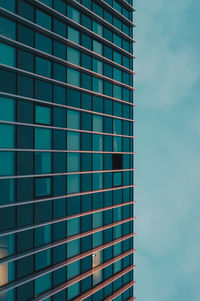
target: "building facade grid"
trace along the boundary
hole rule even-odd
[[[133,74],[133,42],[133,13],[134,9],[132,0],[8,0],[0,0],[0,196],[0,301],[52,300],[58,301],[67,300],[134,300],[134,218],[134,158]]]

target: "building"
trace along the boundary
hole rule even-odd
[[[134,296],[133,227],[134,218],[133,211],[133,171],[133,89],[133,0],[0,0],[0,21],[0,170],[0,301],[49,300],[135,300]]]

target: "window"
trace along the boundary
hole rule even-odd
[[[93,91],[99,93],[103,93],[103,80],[93,77]]]
[[[0,63],[11,66],[15,66],[16,64],[16,52],[15,48],[7,45],[3,43],[0,43]]]
[[[113,173],[113,186],[118,186],[122,185],[122,173],[120,172],[116,172],[118,173]]]
[[[10,148],[14,147],[15,143],[15,130],[14,126],[10,125],[8,125],[0,124],[0,147],[5,148]]]
[[[3,98],[5,97],[0,97],[0,120],[14,121],[15,119],[15,101],[13,99]]]
[[[80,86],[80,72],[70,68],[67,68],[67,83],[72,85],[75,86]]]
[[[51,62],[45,59],[38,57],[36,57],[36,73],[37,73],[44,76],[51,77]]]
[[[80,233],[80,218],[74,218],[67,221],[67,234],[68,236],[72,236],[77,234]]]
[[[78,23],[80,23],[80,12],[69,5],[67,5],[67,17],[68,17],[74,21]]]
[[[40,196],[50,195],[51,193],[51,179],[50,177],[44,178],[36,178],[35,181],[35,193],[36,197],[42,197]]]
[[[103,74],[103,63],[102,62],[98,60],[93,58],[93,71],[99,74]]]
[[[80,65],[80,52],[70,47],[68,47],[67,50],[67,61],[68,61],[76,65]]]
[[[93,22],[93,31],[97,34],[101,36],[103,36],[103,26],[98,23],[94,21]]]
[[[93,40],[93,51],[97,53],[98,54],[103,55],[103,45],[99,42],[95,40]]]
[[[98,132],[103,132],[103,117],[97,115],[93,115],[93,131]]]
[[[80,175],[76,174],[74,175],[68,175],[67,178],[67,193],[75,193],[80,191]]]
[[[112,169],[114,170],[123,169],[123,155],[121,154],[113,154],[112,157]]]
[[[75,43],[80,44],[80,35],[79,31],[78,31],[73,28],[69,26],[68,27],[68,39]]]
[[[67,132],[67,149],[74,150],[79,150],[80,148],[80,134],[76,132]]]
[[[44,35],[36,32],[35,35],[35,47],[40,50],[51,54],[52,52],[52,40]]]
[[[45,173],[50,173],[51,171],[51,160],[52,156],[51,153],[47,152],[36,152],[35,155],[35,172],[36,174]]]
[[[51,137],[52,137],[50,129],[36,128],[35,129],[35,148],[40,149],[50,149],[52,144]]]
[[[0,167],[1,165],[0,171],[0,175],[3,176],[14,175],[15,169],[15,156],[14,152],[2,152],[1,150],[0,155]],[[4,190],[6,187],[5,185]]]
[[[79,171],[80,169],[80,154],[78,153],[68,153],[67,156],[67,170],[68,172],[73,171]]]
[[[49,30],[51,30],[51,17],[45,13],[37,9],[36,10],[36,23],[45,28]]]
[[[48,107],[37,105],[35,107],[35,121],[36,123],[45,124],[51,124],[51,109]]]

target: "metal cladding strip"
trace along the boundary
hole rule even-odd
[[[72,197],[79,196],[81,196],[89,194],[101,193],[111,191],[115,191],[115,190],[133,188],[137,186],[135,185],[128,185],[126,186],[120,186],[113,188],[109,188],[97,190],[93,190],[79,193],[74,193],[58,196],[56,196],[56,197],[52,195],[52,196],[47,198],[41,199],[37,199],[28,201],[24,201],[12,203],[8,203],[1,205],[0,204],[0,209],[7,207],[19,206],[24,205],[36,203],[49,201],[51,200],[55,200]]]
[[[0,294],[2,294],[10,290],[18,287],[36,279],[50,273],[68,265],[68,261],[64,261],[58,264],[54,265],[53,265],[48,268],[42,269],[42,270],[35,273],[27,276],[21,279],[10,283],[1,287],[0,290]],[[132,254],[134,250],[130,250],[112,259],[97,267],[92,269],[85,273],[81,274],[81,275],[76,277],[71,280],[70,280],[65,283],[69,286],[76,282],[81,281],[79,280],[81,277],[81,280],[87,277],[95,272],[104,268],[121,259]]]
[[[50,152],[55,153],[53,152],[64,153],[81,153],[98,154],[131,154],[133,155],[137,153],[133,152],[121,152],[103,151],[91,151],[73,150],[68,150],[50,149],[31,149],[13,148],[0,148],[0,151],[5,152],[3,151],[20,152]]]
[[[15,14],[10,11],[0,7],[0,12],[1,14],[9,17],[14,19],[14,20],[19,22],[30,27],[38,30],[39,32],[44,33],[51,38],[58,40],[67,45],[70,45],[88,54],[88,53],[92,55],[94,57],[98,58],[103,61],[111,64],[114,66],[116,66],[123,70],[124,70],[130,73],[133,73],[133,70],[127,68],[107,58],[88,49],[62,36],[58,35],[58,34],[47,29],[42,27],[41,26],[26,19],[20,16]],[[132,57],[135,58],[135,56]]]
[[[68,61],[60,58],[48,53],[46,53],[42,51],[27,45],[21,43],[17,41],[0,35],[0,40],[12,46],[14,46],[43,57],[50,60],[54,62],[58,62],[60,64],[65,66],[66,67],[70,67],[76,70],[85,72],[86,73],[92,76],[96,77],[100,79],[109,81],[110,82],[119,86],[124,87],[130,90],[135,90],[135,88],[122,82],[108,77],[102,74],[97,73],[91,70],[75,64]]]
[[[135,11],[135,8],[125,0],[121,0],[121,1],[123,4],[123,5],[127,6],[130,10]]]
[[[125,39],[126,39],[131,42],[134,42],[134,39],[130,36],[125,33],[121,30],[98,15],[91,10],[81,4],[75,0],[68,0],[69,4],[70,4],[79,9],[79,11],[83,12],[84,15],[85,13],[86,12],[89,16],[90,14],[95,21],[99,21],[103,26],[107,27],[113,31],[114,33],[114,31],[119,34],[119,35]],[[131,23],[131,27],[136,25],[132,25]]]
[[[109,45],[112,49],[117,50],[130,58],[134,58],[134,55],[131,53],[116,45],[90,30],[69,18],[65,16],[51,8],[42,3],[37,0],[26,0],[27,1],[32,3],[34,1],[34,5],[40,6],[42,9],[48,12],[52,12],[57,18],[63,18],[70,24],[65,24],[74,26],[77,30],[80,30],[84,31],[82,32],[87,34],[94,39],[94,38],[101,42],[109,47]],[[40,31],[44,32],[48,32],[51,36],[55,36],[53,31],[44,29],[43,27],[24,18],[3,8],[0,8],[1,13],[4,14],[14,17],[18,20],[21,20],[30,26],[40,29]],[[68,39],[64,38],[66,42],[66,40]]]
[[[77,86],[72,85],[55,79],[28,71],[15,67],[3,64],[0,64],[0,68],[4,69],[7,71],[14,72],[18,74],[21,74],[28,77],[30,76],[32,78],[40,79],[50,83],[57,84],[60,86],[70,88],[93,95],[108,99],[114,101],[126,104],[131,106],[135,106],[135,104],[131,102],[129,102],[113,97],[97,92],[90,90]]]
[[[54,106],[77,111],[84,112],[92,114],[97,115],[108,117],[113,119],[117,119],[124,120],[130,122],[135,122],[135,120],[122,117],[111,115],[103,113],[93,111],[80,108],[72,107],[67,105],[63,105],[46,101],[41,100],[27,97],[14,94],[12,94],[4,92],[0,92],[0,96],[3,96],[9,98],[19,99],[25,101],[29,101],[37,103],[46,104],[44,105]]]
[[[53,177],[57,176],[74,175],[80,175],[89,174],[106,173],[124,172],[133,171],[135,171],[136,170],[132,168],[130,169],[125,169],[107,170],[102,170],[86,171],[68,172],[61,173],[57,173],[41,174],[22,175],[12,176],[0,176],[0,180],[7,179],[12,179],[29,178],[33,178],[38,177],[36,178],[43,177]]]
[[[137,281],[134,281],[130,282],[124,286],[120,289],[115,292],[115,293],[108,297],[109,298],[104,299],[104,301],[111,301],[118,297],[118,296],[122,294],[127,290],[133,286],[136,282]]]
[[[17,261],[18,260],[26,257],[31,256],[40,252],[51,249],[53,248],[67,243],[69,241],[66,239],[62,240],[47,244],[44,246],[40,247],[27,251],[8,257],[7,257],[0,259],[0,264],[8,263],[13,261]],[[105,249],[118,243],[134,237],[136,233],[132,233],[125,236],[123,236],[110,242],[95,248],[76,256],[69,259],[67,260],[71,263],[78,260],[88,256],[97,251],[99,251]],[[136,251],[134,248],[134,252]]]
[[[85,275],[83,278],[82,275],[70,280],[68,283],[64,283],[55,288],[54,288],[39,296],[31,300],[40,301],[45,300],[45,299],[50,297],[58,293],[72,285],[76,282],[78,282],[91,275],[95,272],[104,268],[107,266],[108,266],[108,264],[104,263],[106,264],[101,265],[101,268],[97,267],[97,269],[95,268],[88,272],[84,273]],[[132,265],[116,275],[110,278],[106,281],[99,285],[98,285],[93,289],[78,297],[72,300],[75,300],[73,301],[83,300],[89,296],[93,294],[94,290],[96,292],[105,286],[129,272],[135,268],[136,267]],[[111,259],[109,265],[112,264],[114,262],[113,259]]]
[[[125,138],[135,139],[135,136],[124,135],[118,134],[109,133],[93,131],[83,130],[79,129],[67,128],[53,126],[37,124],[26,123],[20,122],[8,121],[0,120],[0,124],[14,125],[19,126],[24,126],[40,128],[50,129],[54,130],[69,131],[81,133],[85,133],[101,135],[116,137],[120,137]]]
[[[73,300],[76,301],[81,301],[87,298],[95,293],[106,286],[113,282],[124,275],[125,274],[133,270],[133,269],[137,266],[133,265],[120,272],[115,276],[112,277],[100,284],[95,287],[89,291],[88,291],[75,299]]]
[[[136,300],[136,297],[131,297],[131,298],[126,301],[132,301]]]
[[[54,221],[48,221],[50,222],[41,223],[25,227],[22,227],[15,230],[11,230],[3,232],[0,233],[0,237],[4,237],[5,236],[22,232],[39,228],[45,226],[50,225],[54,223]],[[113,225],[113,227],[116,225],[118,225],[131,221],[135,219],[135,217],[130,217],[132,218],[127,218],[111,224],[104,226],[93,229],[92,231],[83,232],[84,236],[86,236],[90,234],[90,232],[97,232],[102,231],[108,228],[110,228],[110,225]],[[78,238],[79,235],[74,235],[76,236],[69,237],[69,241],[73,240]],[[89,232],[89,234],[85,234],[88,233]],[[75,237],[77,236],[77,238]]]
[[[37,0],[25,0],[28,2],[41,9],[49,14],[51,14],[51,16],[55,17],[65,22],[67,24],[65,25],[70,25],[74,26],[77,30],[86,34],[93,39],[96,39],[102,43],[105,43],[105,45],[115,50],[117,50],[130,57],[133,57],[133,54],[128,51],[125,50],[121,47],[104,38],[104,37],[91,30],[79,23],[78,23],[66,16],[43,3]],[[134,38],[132,42],[135,42]]]

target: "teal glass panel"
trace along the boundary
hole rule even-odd
[[[67,235],[70,236],[80,233],[80,218],[73,218],[75,219],[71,219],[67,221]]]
[[[119,64],[121,64],[122,56],[119,52],[115,51],[113,51],[113,61]]]
[[[36,174],[45,173],[51,173],[51,171],[52,165],[51,167],[52,154],[48,152],[36,152],[35,155],[35,172]]]
[[[114,186],[118,186],[122,185],[122,176],[121,172],[117,173],[114,173],[113,176],[113,184]]]
[[[114,102],[113,105],[113,113],[116,117],[117,116],[121,117],[122,115],[122,103],[118,102]]]
[[[102,95],[103,91],[103,80],[99,79],[95,77],[93,77],[93,91],[96,92],[101,93]]]
[[[0,192],[1,190],[0,197],[0,203],[14,202],[15,192],[15,184],[13,179],[9,179],[5,180],[5,179],[0,181]]]
[[[8,0],[10,1],[6,0],[1,0],[1,6],[6,9],[10,11],[15,12],[15,0]]]
[[[51,179],[50,177],[48,178],[36,178],[35,183],[35,191],[36,197],[38,197],[46,195],[50,195],[51,193]]]
[[[95,40],[93,40],[93,51],[98,54],[103,55],[103,45],[99,42]]]
[[[80,112],[78,111],[71,110],[67,110],[67,128],[74,129],[80,129]]]
[[[42,58],[36,57],[36,66],[35,64],[36,69],[36,73],[37,73],[44,76],[51,77],[51,62],[47,60]]]
[[[103,26],[95,21],[93,19],[93,31],[97,34],[101,36],[103,36]]]
[[[120,255],[122,252],[122,243],[117,243],[119,244],[115,244],[113,247],[113,255],[116,256]]]
[[[54,2],[54,9],[63,14],[66,14],[66,6],[65,2],[64,2],[61,0],[57,0],[55,1]]]
[[[54,18],[53,27],[54,32],[58,34],[60,36],[64,36],[62,37],[66,38],[66,24],[62,22],[57,19]]]
[[[3,176],[14,175],[15,171],[15,156],[14,152],[0,152],[0,175]]]
[[[80,72],[70,68],[67,68],[67,83],[72,85],[75,86],[80,86]]]
[[[68,300],[74,299],[78,294],[79,296],[80,290],[80,282],[78,282],[72,285],[67,289],[68,295]]]
[[[78,23],[80,23],[80,12],[71,6],[69,5],[67,5],[67,17],[68,17],[74,21]]]
[[[51,30],[51,17],[45,13],[37,9],[36,10],[36,23],[41,26],[49,30]]]
[[[80,261],[75,261],[77,262],[74,262],[68,265],[67,268],[67,280],[69,280],[80,274]]]
[[[93,174],[93,189],[95,190],[102,189],[103,187],[103,175],[101,174]]]
[[[119,225],[113,228],[113,239],[116,239],[122,236],[122,225]]]
[[[67,243],[67,257],[70,258],[70,257],[78,255],[80,252],[80,240],[78,239]]]
[[[102,62],[98,60],[93,58],[93,71],[99,74],[103,74],[103,62]]]
[[[79,150],[80,148],[80,133],[72,132],[67,132],[67,149],[72,150]]]
[[[121,82],[122,80],[122,74],[121,70],[120,70],[117,68],[113,68],[113,79],[114,79]]]
[[[13,148],[15,145],[15,130],[14,126],[10,125],[8,125],[0,124],[0,147],[3,148]]]
[[[51,288],[51,282],[52,274],[48,273],[50,274],[47,274],[43,276],[36,279],[35,280],[35,294],[36,296],[41,293]]]
[[[80,175],[76,174],[74,175],[68,175],[67,178],[67,193],[75,193],[80,191]]]
[[[103,244],[103,231],[99,231],[99,232],[93,234],[93,240],[92,242],[93,248],[97,247]]]
[[[93,229],[99,227],[103,226],[103,214],[102,212],[98,212],[98,213],[93,214]]]
[[[93,115],[93,131],[98,132],[103,132],[103,117],[97,115]]]
[[[66,60],[66,46],[56,41],[54,41],[54,55],[59,58]]]
[[[122,137],[113,137],[113,151],[117,152],[121,152],[122,150]]]
[[[40,50],[46,52],[50,54],[52,53],[52,40],[44,35],[36,32],[35,37],[35,47]]]
[[[50,129],[36,128],[35,129],[35,148],[38,149],[51,149],[52,142],[51,140],[52,136],[51,131]]]
[[[93,170],[102,170],[103,168],[103,154],[93,154]]]
[[[118,261],[113,264],[113,270],[114,274],[118,272],[122,269],[122,264],[121,260]]]
[[[122,87],[118,86],[113,84],[113,97],[118,99],[122,99]]]
[[[45,124],[50,124],[51,122],[51,109],[48,107],[37,105],[35,107],[35,121],[36,123]]]
[[[2,35],[12,39],[15,39],[16,37],[16,24],[12,21],[8,19],[3,17],[4,16],[0,16],[0,23],[1,33]],[[6,0],[5,0],[3,1],[10,2]],[[1,7],[2,5],[2,0],[1,2]]]
[[[80,35],[79,31],[78,31],[75,29],[69,26],[68,27],[68,39],[73,42],[77,44],[80,44]]]
[[[0,120],[13,121],[15,120],[15,101],[12,99],[1,97],[0,98]]]
[[[16,52],[15,48],[7,45],[3,43],[0,43],[0,63],[3,64],[10,66],[15,66],[16,64]]]
[[[70,47],[68,47],[67,50],[67,61],[68,61],[76,65],[80,65],[80,53],[79,51],[74,49]]]
[[[78,153],[68,153],[67,156],[67,170],[68,172],[73,171],[79,171],[80,169],[80,154]]]
[[[113,133],[118,134],[122,134],[122,121],[119,119],[113,119]]]
[[[103,150],[103,136],[101,135],[93,135],[93,150]]]
[[[40,2],[41,2],[48,6],[52,7],[52,0],[40,0]]]

